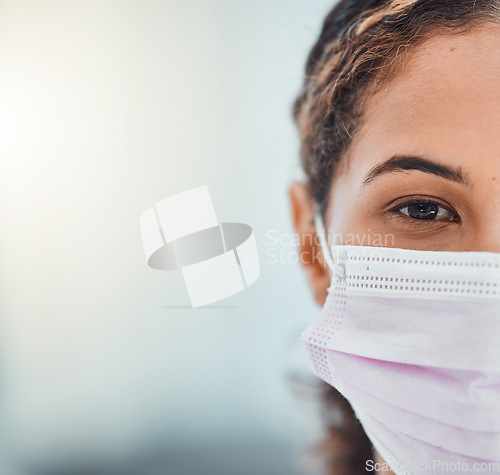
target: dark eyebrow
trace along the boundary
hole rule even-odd
[[[397,171],[408,170],[416,170],[436,175],[456,182],[471,188],[471,183],[467,176],[462,172],[460,168],[452,168],[445,165],[439,164],[421,156],[394,155],[384,162],[372,168],[363,182],[363,185],[368,184],[381,174]]]

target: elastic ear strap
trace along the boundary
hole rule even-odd
[[[330,249],[327,242],[327,238],[324,227],[322,218],[317,208],[314,216],[314,222],[316,229],[321,248],[322,252],[329,267],[333,272],[334,266],[334,261],[330,252]]]

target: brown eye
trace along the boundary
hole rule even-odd
[[[423,219],[427,220],[434,219],[438,216],[439,209],[439,205],[435,204],[423,203],[413,203],[405,207],[406,213],[410,217],[414,219]]]
[[[439,221],[458,221],[457,215],[438,203],[431,201],[419,200],[417,201],[408,202],[397,208],[395,210],[415,220],[425,220],[429,221],[434,220]]]

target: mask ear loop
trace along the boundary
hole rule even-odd
[[[327,264],[333,272],[335,264],[331,253],[330,248],[328,244],[328,240],[324,225],[323,224],[323,220],[317,206],[315,206],[314,223],[317,233],[320,244],[321,249],[324,256]]]
[[[331,251],[331,247],[329,246],[327,241],[328,237],[325,231],[322,218],[316,206],[314,218],[314,222],[319,240],[322,252],[324,256],[328,266],[333,274],[338,278],[345,280],[346,276],[346,271],[345,264],[341,263],[336,264]]]

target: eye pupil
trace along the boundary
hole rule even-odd
[[[408,205],[408,215],[412,218],[417,219],[430,220],[435,218],[438,214],[439,208],[439,204],[423,203],[416,203]]]

